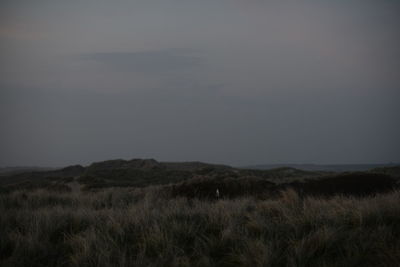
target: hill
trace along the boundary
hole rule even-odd
[[[4,168],[0,168],[0,176],[7,176],[16,174],[21,173],[31,172],[38,171],[45,171],[54,170],[54,168],[38,167],[2,167]]]
[[[351,266],[382,267],[400,266],[400,214],[399,167],[379,168],[368,171],[339,173],[301,170],[290,167],[283,167],[267,170],[241,169],[198,162],[166,163],[150,159],[122,160],[118,159],[94,163],[86,167],[77,165],[55,170],[31,171],[0,177],[0,266],[72,266],[291,266],[328,267]],[[220,193],[219,198],[215,195],[217,188]]]
[[[310,171],[315,171],[338,172],[361,171],[366,171],[377,168],[392,167],[398,166],[399,164],[391,163],[386,164],[330,164],[326,165],[312,164],[265,164],[246,166],[242,168],[249,169],[256,169],[265,170],[278,168],[285,167],[290,167],[301,170]]]
[[[120,187],[141,188],[149,186],[165,186],[164,192],[176,197],[181,196],[193,198],[212,198],[217,188],[221,191],[223,198],[233,198],[243,196],[250,196],[265,199],[277,196],[280,191],[292,188],[301,195],[330,196],[341,194],[360,196],[386,192],[398,188],[400,167],[378,168],[364,172],[349,172],[343,173],[301,170],[290,167],[282,167],[268,170],[240,169],[228,166],[197,162],[159,162],[153,159],[137,159],[127,160],[118,159],[93,163],[86,167],[75,165],[56,170],[29,172],[0,177],[1,191],[11,191],[21,189],[30,189],[47,188],[51,190],[65,191],[78,188],[85,190],[99,190],[112,187]]]

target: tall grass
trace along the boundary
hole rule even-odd
[[[98,192],[70,192],[58,193],[46,191],[18,191],[0,195],[0,266],[308,266],[400,266],[400,191],[367,198],[336,197],[329,199],[301,198],[293,191],[284,191],[279,199],[261,201],[247,198],[213,201],[168,197],[159,187],[132,190],[124,188],[106,190]]]

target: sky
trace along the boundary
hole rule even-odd
[[[64,166],[118,158],[154,158],[160,161],[199,161],[236,165],[289,163],[344,164],[400,162],[400,1],[390,0],[296,0],[132,0],[77,0],[65,1],[43,0],[1,0],[0,5],[0,166]]]

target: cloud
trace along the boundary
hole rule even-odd
[[[118,70],[145,73],[159,73],[179,71],[190,70],[198,68],[203,65],[203,59],[200,57],[194,54],[194,52],[186,49],[168,49],[166,50],[140,52],[114,52],[92,53],[88,53],[80,55],[80,59],[96,61]]]

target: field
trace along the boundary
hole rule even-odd
[[[397,185],[397,169],[384,169],[363,173],[334,174],[320,173],[310,173],[286,169],[261,172],[202,165],[193,169],[174,166],[174,170],[163,170],[170,172],[172,181],[161,183],[156,173],[164,174],[161,169],[152,169],[143,175],[143,166],[127,170],[125,165],[111,167],[107,165],[107,172],[96,166],[82,169],[74,168],[67,170],[74,173],[74,177],[65,177],[66,170],[40,173],[11,176],[4,180],[0,197],[0,266],[340,266],[400,266],[400,192]],[[118,180],[112,174],[121,173],[142,173],[136,177],[127,175]],[[189,179],[179,180],[181,172],[193,174]],[[222,193],[218,200],[213,193],[217,186]],[[355,187],[356,181],[374,186]],[[143,182],[146,177],[152,177],[148,185]],[[9,184],[10,180],[19,178],[18,183]],[[28,181],[23,181],[22,177],[35,177]],[[330,190],[336,184],[337,194]],[[141,186],[131,186],[139,180]],[[95,167],[98,176],[92,174]],[[178,174],[174,179],[173,172]]]

